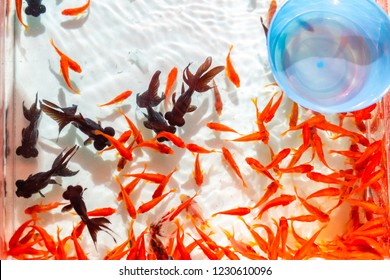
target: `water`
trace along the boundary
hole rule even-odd
[[[314,12],[304,14],[289,22],[281,32],[276,42],[275,55],[276,69],[282,73],[282,80],[300,97],[319,104],[331,106],[345,102],[355,97],[363,87],[369,78],[371,68],[371,64],[376,57],[374,50],[374,45],[359,26],[337,15],[324,16],[320,13]]]
[[[146,172],[168,174],[176,168],[164,192],[176,189],[151,211],[137,215],[133,228],[136,236],[167,212],[180,204],[180,196],[198,194],[196,201],[209,226],[204,230],[220,245],[231,246],[222,229],[235,233],[235,238],[246,243],[254,242],[243,222],[233,216],[211,215],[219,211],[240,207],[252,206],[262,197],[271,180],[250,168],[244,159],[252,157],[267,165],[275,154],[286,148],[297,150],[302,143],[301,131],[293,131],[281,137],[288,127],[292,101],[275,86],[269,86],[273,81],[267,62],[266,40],[259,19],[260,14],[264,18],[267,7],[265,2],[227,0],[219,1],[194,0],[122,1],[92,1],[88,12],[75,18],[61,17],[62,9],[79,6],[80,0],[45,1],[47,12],[38,18],[22,16],[30,27],[27,31],[15,20],[14,76],[13,89],[7,96],[8,112],[7,131],[9,152],[6,167],[7,207],[13,215],[9,220],[14,227],[7,228],[7,236],[30,217],[23,212],[28,207],[41,203],[64,202],[62,195],[68,185],[80,185],[88,189],[82,194],[88,210],[105,207],[113,207],[118,211],[108,218],[115,233],[116,244],[108,234],[99,233],[96,248],[86,230],[79,241],[90,259],[102,259],[107,252],[127,239],[131,220],[124,204],[116,199],[120,189],[114,177],[118,176],[124,186],[132,180],[124,174],[142,172],[146,164]],[[217,153],[199,155],[205,183],[200,187],[195,182],[193,174],[195,155],[186,149],[167,143],[175,152],[169,156],[149,149],[134,150],[134,160],[119,173],[116,168],[119,157],[114,150],[100,154],[90,145],[83,145],[87,137],[70,124],[59,133],[57,123],[46,114],[42,114],[39,125],[38,158],[25,159],[15,154],[15,149],[21,142],[21,131],[28,123],[23,116],[23,103],[28,107],[34,102],[37,91],[39,99],[46,99],[61,106],[78,105],[77,113],[115,128],[117,138],[128,129],[128,124],[117,110],[122,109],[141,131],[144,139],[151,139],[156,135],[144,126],[146,111],[136,105],[136,95],[145,91],[155,70],[161,70],[159,94],[164,90],[168,73],[173,66],[179,69],[176,91],[180,91],[183,70],[189,63],[192,72],[210,55],[213,59],[212,67],[226,64],[226,56],[231,44],[235,45],[230,56],[241,81],[241,87],[236,89],[223,72],[214,78],[223,99],[223,110],[220,116],[215,112],[212,91],[194,95],[192,102],[198,109],[185,115],[186,125],[178,129],[176,134],[186,143],[195,143],[207,149],[216,149]],[[56,178],[61,185],[45,188],[42,197],[36,194],[29,199],[15,197],[15,181],[50,168],[56,156],[64,149],[77,144],[80,148],[67,166],[72,170],[81,170],[73,177]],[[267,144],[260,141],[243,143],[226,141],[240,136],[235,134],[214,132],[205,125],[209,122],[218,122],[236,129],[244,135],[257,131],[255,107],[252,102],[257,97],[260,112],[271,99],[276,103],[281,95],[282,101],[274,117],[266,126],[271,136]],[[60,238],[68,236],[80,219],[77,215],[62,213],[60,207],[41,214],[42,220],[38,223],[56,238],[57,226],[61,228]],[[308,214],[297,199],[291,205],[271,209],[256,221],[257,209],[244,218],[249,223],[263,223],[276,230],[274,222],[280,218]],[[325,186],[312,182],[309,190],[306,175],[295,173],[277,177],[282,187],[274,196],[295,193],[294,186],[300,195],[305,196]],[[319,24],[303,17],[301,26],[289,25],[290,30],[300,29],[301,39],[306,38],[306,48],[327,51],[332,55],[340,45],[330,41],[325,49],[307,39],[311,33],[325,34]],[[58,48],[81,65],[82,73],[70,72],[71,83],[81,94],[74,94],[66,85],[60,71],[58,55],[50,44],[52,38]],[[322,138],[326,160],[336,171],[345,167],[343,157],[330,155],[329,150],[349,148],[350,139],[341,137],[336,140],[319,131]],[[300,69],[300,79],[311,79],[299,63],[308,59],[306,50],[298,48],[287,28],[284,36],[288,53],[300,52],[301,61],[289,61],[284,57],[281,61],[281,69],[287,70]],[[329,226],[316,241],[341,236],[349,219],[348,206],[332,212],[331,222],[341,226]],[[130,196],[136,208],[150,200],[157,185],[142,179]],[[244,188],[241,181],[220,153],[222,146],[230,150],[248,186]],[[318,223],[298,223],[293,227],[302,238],[310,238],[322,225]],[[316,156],[313,160],[309,149],[302,157],[300,163],[310,162],[318,172],[330,172]],[[132,90],[134,94],[124,102],[105,107],[97,107],[126,90]],[[178,218],[187,234],[200,238],[191,221],[182,213]],[[319,74],[330,69],[329,57],[316,54],[323,59],[313,60]],[[170,235],[177,227],[172,223],[167,223],[163,230],[162,243],[168,244]],[[314,204],[325,211],[332,208],[338,201],[325,198]],[[339,54],[355,57],[353,41],[349,40],[346,49]],[[299,121],[310,118],[312,113],[299,107]],[[201,250],[197,247],[191,254],[194,259],[206,259]],[[333,82],[328,75],[318,75],[324,78],[324,87]],[[327,120],[338,123],[338,115],[327,115]],[[161,104],[155,110],[164,113],[168,110]],[[185,233],[185,246],[194,241]],[[73,256],[73,246],[70,241],[66,250]],[[286,167],[293,153],[279,165]],[[291,237],[289,247],[296,248],[295,239]],[[351,118],[344,121],[352,127]],[[265,239],[265,232],[257,229]],[[356,67],[365,65],[362,60]],[[147,233],[146,244],[151,239]]]

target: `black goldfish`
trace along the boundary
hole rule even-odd
[[[185,113],[190,112],[194,110],[194,108],[191,104],[191,100],[193,92],[203,92],[207,91],[212,88],[212,87],[207,84],[219,73],[224,70],[224,66],[218,66],[213,68],[207,72],[206,71],[210,68],[212,61],[212,57],[207,57],[203,64],[198,68],[196,73],[193,75],[189,69],[190,64],[186,67],[183,73],[183,78],[184,82],[188,85],[188,89],[184,92],[184,84],[182,87],[182,92],[177,101],[173,100],[174,104],[172,111],[165,113],[165,118],[170,125],[182,127],[185,123],[184,117]]]
[[[35,193],[39,193],[43,198],[44,196],[41,192],[48,184],[54,184],[61,185],[51,178],[54,176],[61,176],[65,177],[72,176],[78,173],[80,171],[72,171],[67,168],[67,165],[69,161],[77,151],[79,147],[75,145],[64,154],[66,149],[57,156],[52,165],[51,169],[45,172],[40,172],[33,175],[31,173],[26,180],[17,180],[15,184],[17,188],[16,193],[17,196],[27,198],[31,197]]]
[[[105,225],[111,223],[106,217],[89,218],[87,214],[87,210],[86,205],[82,197],[83,193],[86,189],[83,189],[80,185],[72,186],[71,185],[66,188],[68,189],[63,193],[63,198],[70,201],[70,204],[63,207],[62,212],[68,211],[74,209],[81,219],[83,223],[87,226],[88,230],[96,247],[97,237],[97,232],[102,230],[109,234],[114,240],[116,242],[115,238],[110,234],[107,230],[111,231],[112,230]]]
[[[84,146],[92,141],[96,150],[103,150],[106,146],[110,146],[111,142],[102,135],[96,135],[94,131],[98,130],[108,135],[113,136],[115,135],[115,130],[111,127],[107,127],[103,128],[99,121],[98,123],[88,118],[84,118],[82,114],[80,113],[76,116],[77,105],[72,105],[72,107],[61,107],[53,103],[46,100],[42,100],[41,105],[41,109],[48,115],[58,123],[59,127],[59,134],[63,128],[70,123],[71,123],[89,137],[88,139],[84,141]]]
[[[46,8],[43,4],[42,6],[42,0],[26,0],[28,6],[25,9],[25,13],[32,16],[37,17],[41,14],[46,12]]]
[[[159,76],[161,73],[161,71],[156,71],[151,80],[149,84],[148,90],[141,94],[137,94],[136,101],[137,105],[142,108],[153,107],[157,106],[159,104],[165,99],[165,95],[163,93],[161,97],[157,95],[160,84],[159,80]]]
[[[168,260],[172,259],[168,254],[167,250],[162,242],[158,237],[160,234],[162,223],[160,220],[159,222],[151,224],[150,227],[150,240],[149,245],[153,252],[157,260]]]
[[[166,132],[175,133],[177,129],[173,126],[169,125],[165,119],[164,118],[161,112],[157,112],[154,110],[149,106],[147,107],[146,107],[148,113],[143,115],[147,118],[147,121],[143,121],[145,122],[143,123],[145,127],[152,130],[157,134],[163,131],[168,131]],[[161,137],[157,139],[160,142],[167,140],[165,137]]]
[[[33,103],[29,109],[26,108],[23,101],[23,113],[25,118],[30,122],[27,127],[22,129],[22,135],[21,146],[17,147],[16,152],[17,155],[20,155],[26,158],[34,157],[34,158],[38,156],[38,150],[36,149],[36,145],[39,133],[38,130],[38,125],[41,114],[41,109],[38,109],[37,105],[38,101],[38,94],[36,94],[36,98],[35,103]]]

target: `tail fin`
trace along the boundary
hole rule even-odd
[[[207,57],[205,61],[202,65],[200,65],[194,76],[189,69],[190,64],[186,67],[183,73],[183,79],[188,86],[193,90],[199,92],[203,92],[207,91],[212,88],[212,87],[207,84],[219,73],[224,70],[224,66],[218,66],[213,68],[207,72],[206,72],[210,67],[212,62],[212,58],[211,57]]]
[[[42,110],[49,116],[58,123],[59,127],[59,134],[62,130],[62,129],[72,121],[75,115],[77,108],[76,104],[71,107],[62,108],[55,104],[49,101],[45,100],[43,100],[40,104]]]
[[[66,166],[67,165],[69,161],[77,151],[79,147],[75,145],[68,151],[63,155],[63,154],[65,150],[60,154],[57,157],[54,161],[52,165],[52,169],[53,175],[68,177],[68,176],[72,176],[78,173],[80,171],[73,171],[69,170]]]
[[[157,106],[159,104],[165,99],[165,95],[163,93],[161,97],[157,96],[160,83],[159,78],[161,71],[157,70],[155,73],[152,77],[149,85],[148,90],[141,94],[137,94],[136,101],[137,105],[142,108],[147,108],[148,106],[153,107]]]
[[[110,224],[110,222],[107,218],[103,217],[98,217],[96,218],[88,219],[86,222],[87,227],[93,241],[96,247],[97,237],[97,232],[102,230],[103,231],[110,235],[116,243],[116,240],[109,231],[113,231],[105,224]]]

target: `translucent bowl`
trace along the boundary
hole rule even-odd
[[[388,92],[390,84],[390,23],[388,15],[373,1],[369,0],[354,1],[346,0],[315,0],[311,1],[299,0],[288,0],[275,14],[270,26],[268,34],[268,49],[270,62],[273,74],[277,82],[290,98],[302,106],[323,113],[330,113],[349,112],[364,108],[376,102]]]

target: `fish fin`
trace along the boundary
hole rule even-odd
[[[91,144],[93,142],[93,138],[90,137],[83,142],[83,143],[85,146]]]
[[[195,111],[197,108],[198,107],[194,105],[190,105],[187,110],[188,113],[191,112]]]
[[[43,197],[45,197],[45,194],[44,196],[40,190],[38,193],[42,196],[41,197],[45,198]]]
[[[69,205],[64,206],[61,210],[62,213],[67,212],[73,209],[73,208],[72,204],[67,204]]]
[[[62,129],[72,121],[66,113],[58,111],[59,110],[54,109],[43,103],[41,103],[41,109],[50,117],[58,123],[59,127],[59,134],[62,130]]]
[[[116,242],[116,240],[111,234],[109,231],[113,231],[105,224],[109,224],[111,223],[107,218],[101,217],[96,218],[88,219],[86,222],[87,227],[93,241],[96,246],[97,238],[97,232],[102,230],[103,231],[104,231],[112,237],[115,242]]]
[[[186,67],[183,73],[183,79],[189,87],[191,89],[198,92],[203,92],[207,91],[212,88],[207,84],[217,75],[217,74],[224,70],[224,66],[219,66],[212,69],[206,73],[206,72],[210,67],[212,62],[212,58],[211,57],[207,57],[205,61],[200,65],[195,74],[195,75],[192,74],[189,69],[189,65]]]
[[[212,81],[215,76],[225,69],[225,67],[223,66],[218,66],[214,68],[213,68],[203,75],[201,77],[195,89],[195,91],[199,92],[203,92],[207,91],[213,87],[209,86],[208,87],[208,83]]]
[[[53,179],[50,179],[49,182],[49,184],[55,184],[60,186],[62,185]]]
[[[79,171],[80,170],[74,171],[73,171],[65,167],[65,168],[59,170],[55,172],[55,175],[64,177],[68,177],[76,175]]]
[[[63,154],[65,150],[60,154],[57,157],[53,163],[52,168],[53,175],[54,175],[64,176],[60,174],[66,173],[64,174],[69,174],[69,172],[72,172],[66,168],[66,166],[69,161],[77,151],[79,147],[76,145],[69,149],[63,156]],[[75,173],[73,172],[74,174],[73,175],[77,173],[78,171]],[[68,176],[72,176],[70,175],[65,175]]]

